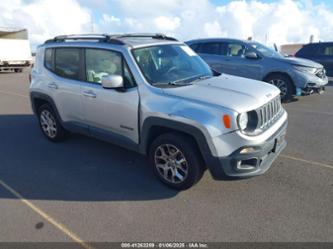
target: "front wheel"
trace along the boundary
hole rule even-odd
[[[280,91],[280,95],[281,99],[283,102],[287,102],[291,100],[293,96],[294,91],[294,87],[293,84],[289,78],[289,77],[286,76],[282,74],[274,74],[276,75],[269,76],[269,77],[265,79],[265,81],[271,84],[276,86]]]
[[[184,135],[176,133],[168,133],[157,137],[150,147],[149,154],[149,158],[155,174],[163,183],[172,188],[179,190],[184,190],[189,188],[198,182],[201,178],[204,172],[203,165],[199,151],[191,139]]]

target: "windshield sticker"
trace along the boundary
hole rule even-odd
[[[183,50],[185,52],[190,56],[197,56],[197,55],[192,49],[187,46],[180,46]]]

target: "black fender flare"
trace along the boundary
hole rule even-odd
[[[189,124],[186,124],[178,121],[166,119],[161,117],[149,117],[144,120],[141,130],[140,138],[142,138],[140,142],[139,149],[140,153],[147,154],[149,143],[149,136],[151,129],[155,126],[166,128],[181,132],[188,135],[192,137],[196,142],[206,165],[214,179],[222,179],[225,175],[221,165],[219,159],[213,156],[215,148],[212,146],[210,147],[206,138],[203,132],[198,128]]]
[[[45,101],[50,104],[54,111],[58,119],[62,124],[63,122],[55,104],[54,100],[48,95],[43,93],[37,92],[30,92],[30,96],[31,104],[33,112],[37,115],[38,110],[35,104],[36,99],[40,99]]]

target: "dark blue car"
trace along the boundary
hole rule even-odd
[[[329,77],[333,77],[333,42],[322,42],[320,43],[311,43],[303,46],[295,55],[297,57],[309,59],[317,62],[321,64],[325,67],[327,76]]]

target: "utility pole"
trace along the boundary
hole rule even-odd
[[[92,16],[90,22],[91,20],[91,33],[94,33],[95,32],[94,28],[94,24]]]
[[[266,32],[265,37],[265,43],[267,46],[268,38],[268,34]]]

